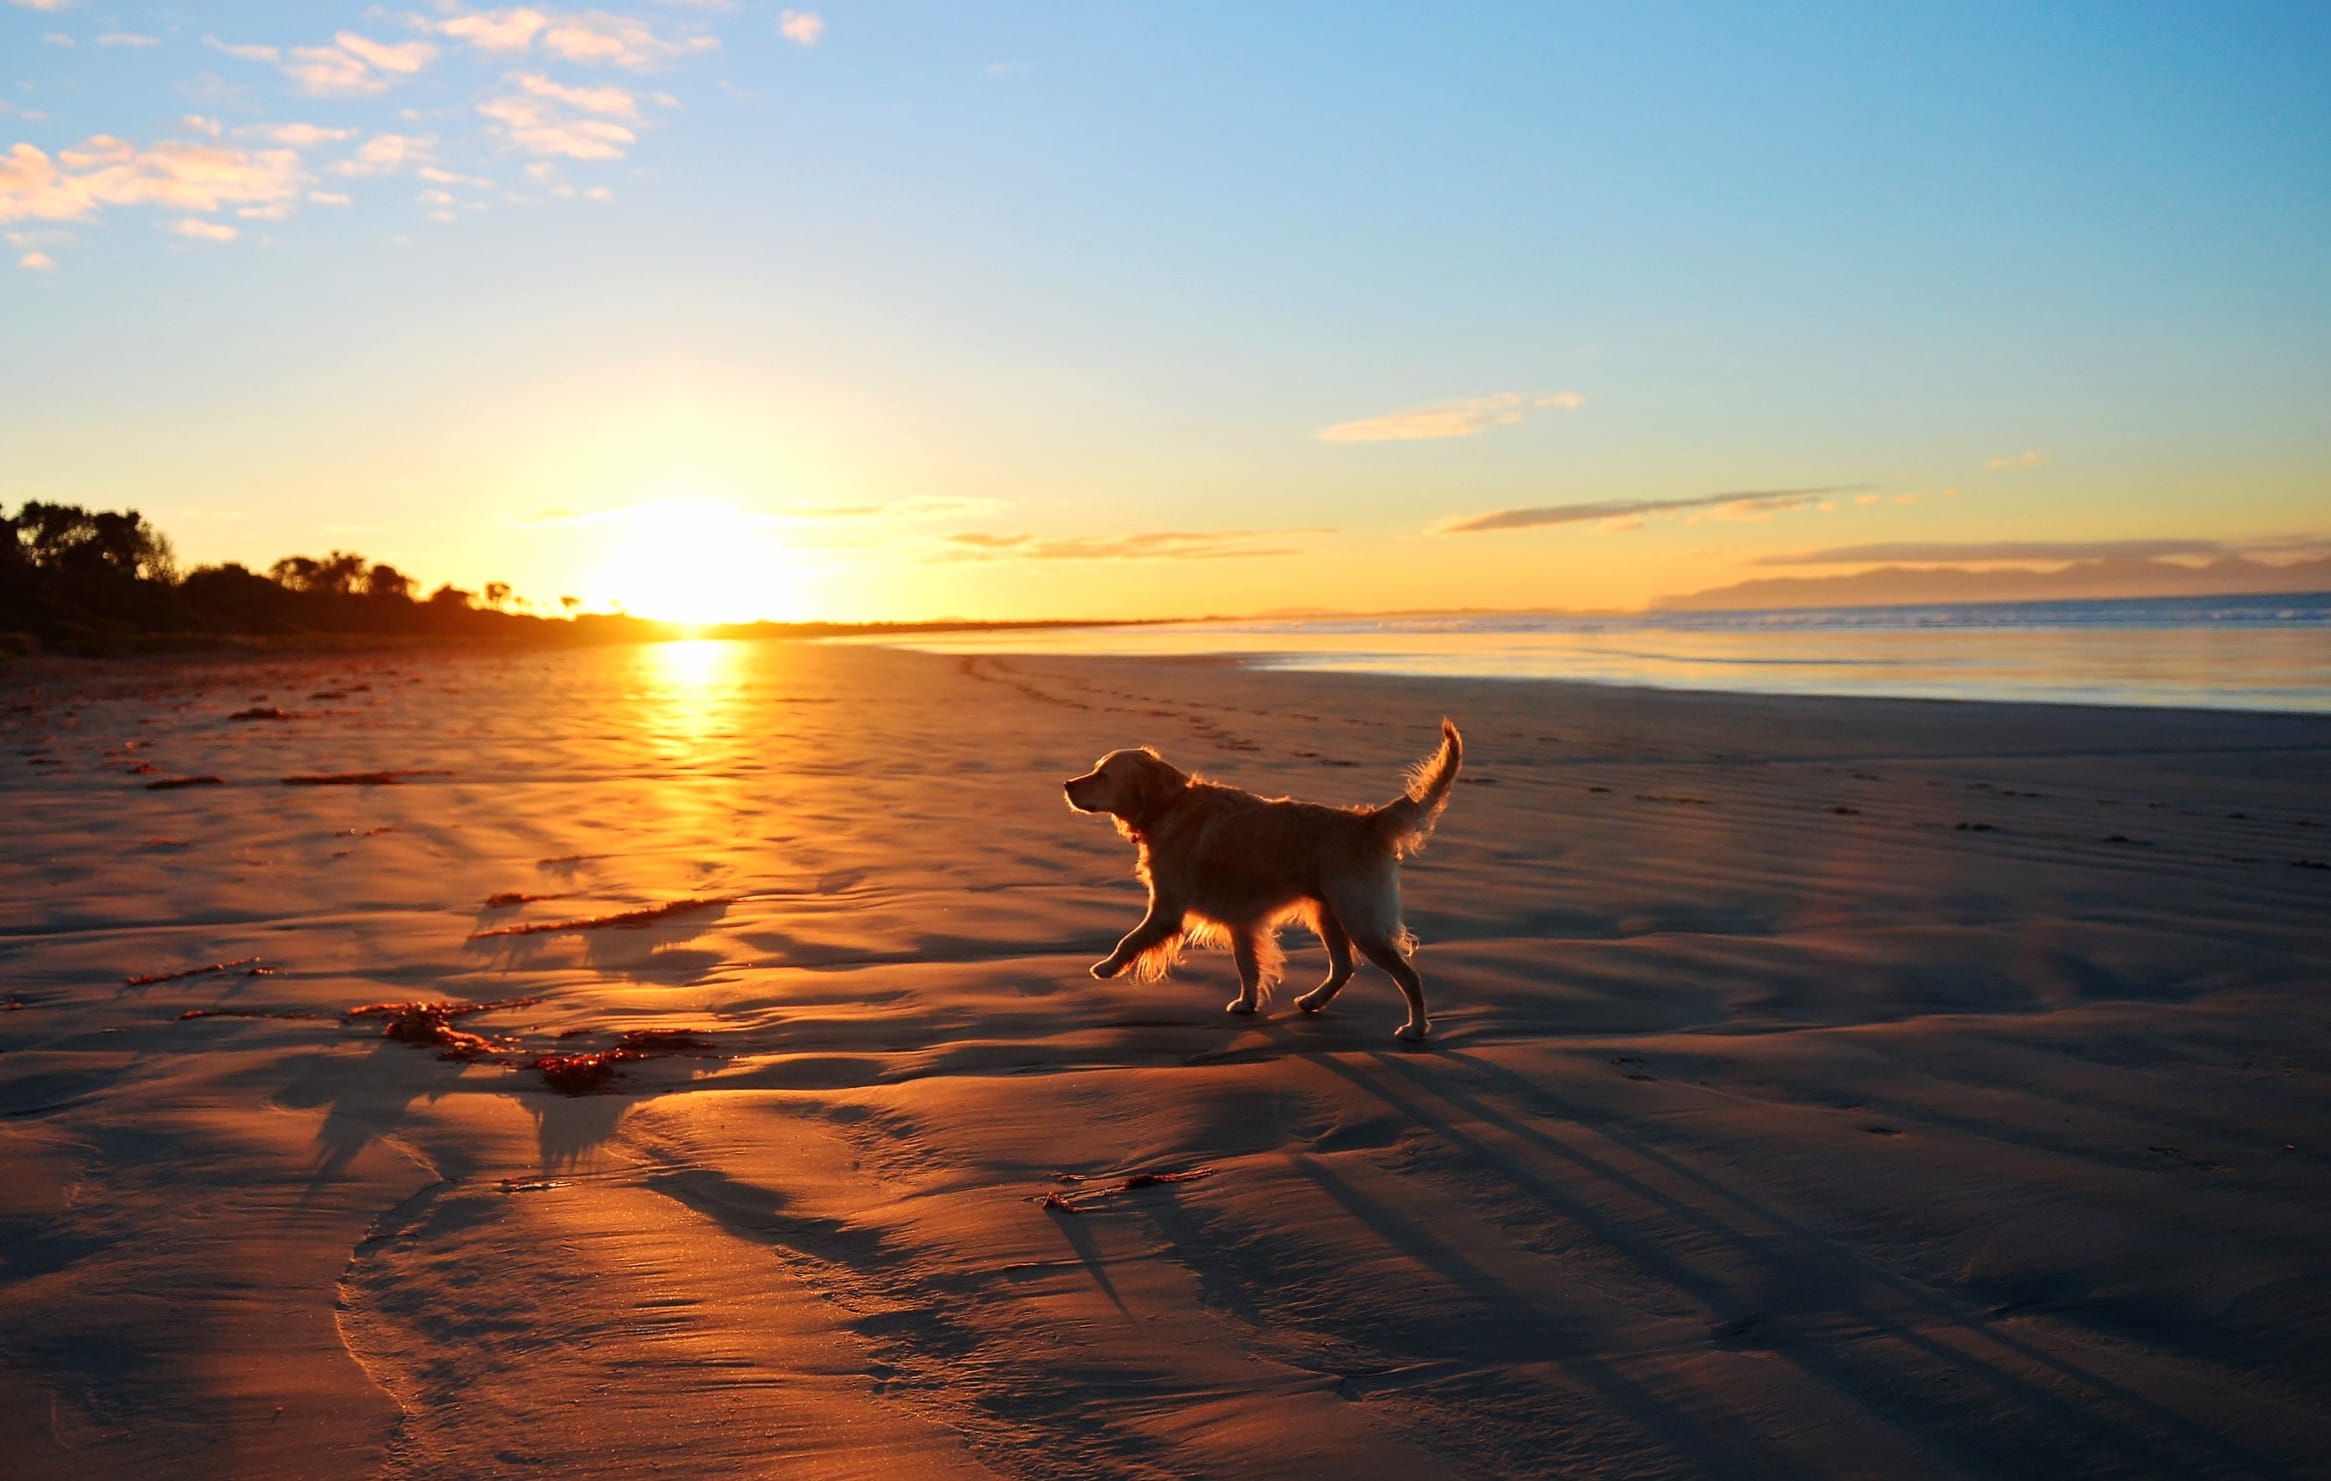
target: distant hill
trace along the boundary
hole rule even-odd
[[[2082,599],[2298,593],[2331,590],[2331,557],[2278,566],[2229,555],[2195,567],[2127,557],[2078,562],[2050,571],[1948,567],[1887,566],[1848,575],[1760,578],[1690,594],[1658,598],[1651,608],[1662,611],[1705,611],[2012,602]]]

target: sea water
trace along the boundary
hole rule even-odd
[[[1458,613],[1222,620],[1122,626],[936,633],[883,641],[930,651],[1158,656],[1219,655],[1270,668],[1504,679],[1535,679],[1769,693],[2331,712],[2331,592],[2294,595],[2195,597],[1601,616],[1553,613]]]

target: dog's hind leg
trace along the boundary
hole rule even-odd
[[[1408,1044],[1422,1041],[1430,1030],[1421,980],[1405,955],[1412,941],[1401,921],[1399,883],[1395,865],[1390,861],[1365,873],[1329,880],[1326,886],[1327,905],[1364,957],[1392,977],[1406,1001],[1409,1016],[1395,1037]]]
[[[1421,979],[1394,939],[1355,938],[1359,949],[1369,960],[1393,978],[1407,1003],[1408,1019],[1396,1033],[1396,1038],[1405,1043],[1421,1043],[1430,1031]]]
[[[1335,916],[1331,908],[1322,903],[1316,909],[1312,923],[1329,957],[1329,975],[1319,986],[1295,999],[1297,1007],[1308,1013],[1317,1014],[1331,1001],[1349,980],[1354,970],[1351,939]]]

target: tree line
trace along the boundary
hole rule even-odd
[[[189,641],[259,641],[316,635],[516,641],[605,640],[642,636],[654,626],[624,617],[585,615],[557,623],[510,607],[524,605],[504,582],[487,583],[479,594],[446,583],[420,599],[418,580],[390,565],[337,549],[320,558],[297,554],[275,561],[263,575],[237,563],[206,565],[181,573],[171,542],[136,511],[91,511],[72,505],[30,501],[11,514],[0,507],[0,651],[104,652]],[[566,596],[559,605],[572,615],[579,603]]]

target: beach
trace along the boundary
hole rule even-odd
[[[0,692],[0,1468],[15,1476],[781,1475],[790,1477],[2227,1476],[2327,1473],[2331,1303],[2331,716],[1779,696],[1244,669],[1218,660],[933,654],[800,643],[690,643],[541,653],[24,665]],[[1249,789],[1347,805],[1388,800],[1447,714],[1465,731],[1466,769],[1435,839],[1403,872],[1435,1033],[1422,1050],[1397,1047],[1398,994],[1369,968],[1317,1019],[1291,1004],[1324,970],[1316,941],[1289,932],[1289,980],[1258,1018],[1231,1018],[1229,955],[1194,951],[1163,984],[1087,977],[1142,906],[1128,843],[1063,804],[1059,783],[1123,744]]]

